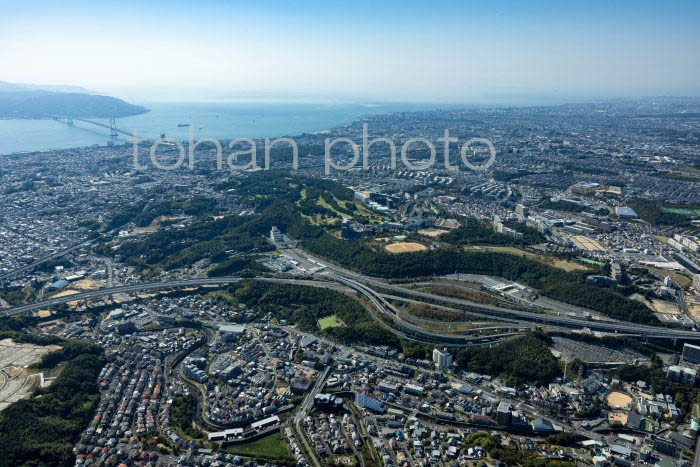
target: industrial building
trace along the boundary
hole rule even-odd
[[[356,392],[355,395],[355,404],[362,408],[365,408],[371,411],[378,413],[382,413],[386,412],[386,408],[382,402],[375,398],[362,393]]]
[[[691,344],[685,343],[683,347],[683,354],[682,352],[683,359],[692,363],[700,364],[700,346],[695,345]]]

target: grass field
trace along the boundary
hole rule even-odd
[[[589,269],[585,265],[561,259],[551,256],[534,253],[513,247],[497,246],[467,246],[464,250],[490,251],[495,252],[512,254],[530,259],[552,266],[562,269],[568,272],[578,270],[584,271]]]
[[[428,250],[425,246],[421,244],[413,242],[401,242],[388,245],[385,248],[388,252],[393,253],[407,253],[423,251]]]
[[[663,276],[668,276],[672,279],[683,288],[689,288],[692,284],[692,280],[688,277],[673,271],[669,271],[662,269],[656,268],[649,266],[644,266],[644,268],[648,270],[656,273]]]
[[[220,298],[229,303],[230,304],[237,304],[240,302],[234,296],[227,292],[222,290],[216,290],[218,291],[214,291],[207,293],[207,296],[213,298]]]
[[[278,432],[248,443],[238,444],[226,447],[225,451],[231,454],[259,458],[284,459],[292,459],[292,456],[288,448],[286,442]]]
[[[439,236],[448,232],[448,230],[431,228],[427,228],[429,229],[423,229],[418,231],[418,234],[429,237],[434,237],[432,238],[439,237]]]
[[[700,209],[692,209],[670,208],[661,208],[662,213],[663,212],[677,214],[691,216],[700,216]]]
[[[321,330],[326,330],[324,329],[335,327],[342,327],[345,325],[334,315],[318,320],[318,324]]]

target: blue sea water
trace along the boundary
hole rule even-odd
[[[347,124],[364,116],[404,111],[424,110],[449,107],[444,105],[387,103],[383,104],[325,103],[231,102],[173,103],[155,102],[137,102],[151,110],[145,114],[117,119],[117,127],[132,132],[137,131],[140,136],[157,139],[163,133],[169,138],[187,140],[190,128],[177,125],[191,123],[195,130],[195,139],[206,138],[226,139],[292,136],[307,132],[319,131]],[[0,121],[0,155],[22,152],[52,150],[95,145],[107,145],[110,139],[109,130],[88,123],[75,121],[72,126],[62,122],[51,120],[31,120],[14,119]],[[132,141],[130,137],[124,135],[118,138],[118,142]],[[108,119],[91,119],[108,125]]]

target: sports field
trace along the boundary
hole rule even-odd
[[[341,327],[345,325],[334,315],[330,316],[326,317],[319,320],[318,321],[319,326],[321,330],[326,330],[324,329],[335,327]]]
[[[428,250],[425,246],[419,243],[411,242],[401,242],[397,243],[394,243],[386,246],[385,248],[388,252],[393,253],[407,253],[423,251]]]
[[[608,404],[615,409],[626,409],[633,399],[629,395],[619,392],[611,392],[607,397]]]

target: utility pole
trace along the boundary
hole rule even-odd
[[[580,396],[581,393],[582,387],[582,386],[583,366],[584,365],[580,365],[578,369],[577,388]]]

